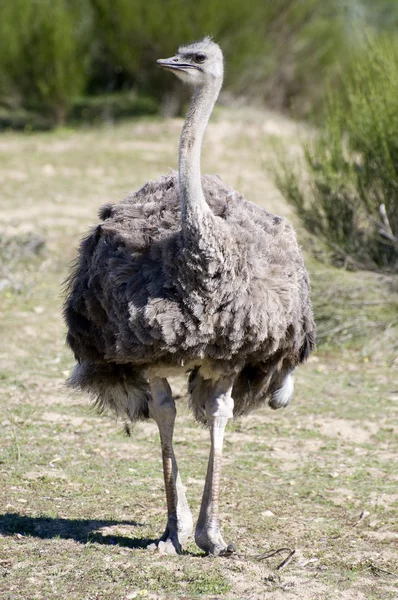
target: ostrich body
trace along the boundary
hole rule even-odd
[[[308,278],[293,230],[284,220],[249,202],[238,192],[226,187],[218,177],[200,176],[200,157],[203,135],[222,84],[224,59],[218,45],[207,39],[179,49],[173,58],[158,61],[159,66],[172,71],[180,78],[193,86],[193,96],[180,139],[179,170],[146,185],[117,205],[105,205],[100,212],[101,221],[82,242],[76,265],[70,277],[64,315],[68,328],[67,340],[78,362],[69,380],[72,387],[88,391],[100,408],[109,407],[131,421],[152,417],[159,426],[168,513],[166,530],[159,543],[159,549],[178,552],[192,531],[192,518],[179,476],[172,442],[176,411],[167,376],[180,373],[188,374],[190,405],[197,419],[210,428],[211,448],[201,507],[194,540],[206,552],[214,555],[232,552],[235,546],[225,544],[220,532],[218,518],[219,489],[224,428],[231,417],[244,414],[267,401],[274,408],[287,406],[293,393],[292,373],[297,365],[305,360],[314,346],[315,330],[309,294]]]

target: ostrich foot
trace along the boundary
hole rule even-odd
[[[181,554],[183,549],[182,544],[178,537],[177,533],[171,534],[166,530],[162,537],[157,541],[147,546],[147,550],[151,551],[157,551],[162,554],[172,554],[174,555]]]
[[[162,554],[172,554],[174,555],[182,553],[182,547],[177,537],[169,537],[164,540],[160,539],[157,545],[157,550]]]
[[[227,544],[224,541],[219,530],[203,529],[199,530],[197,529],[195,533],[195,541],[198,546],[208,554],[214,556],[229,556],[235,552],[236,552],[236,548],[233,543]]]
[[[166,554],[178,554],[182,553],[183,547],[193,530],[193,525],[191,513],[188,508],[184,515],[184,519],[179,519],[177,523],[174,518],[170,518],[164,533],[156,544],[159,552]]]

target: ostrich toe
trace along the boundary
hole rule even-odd
[[[226,544],[223,539],[220,532],[221,531],[202,530],[200,531],[196,531],[195,536],[195,541],[198,546],[204,551],[208,554],[214,556],[225,556],[230,555],[236,551],[236,546],[232,543]]]
[[[174,537],[170,537],[165,540],[159,540],[157,547],[158,551],[162,554],[174,554],[174,555],[182,553],[182,547],[178,540],[176,536]]]

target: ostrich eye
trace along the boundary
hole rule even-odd
[[[201,53],[197,53],[194,58],[195,62],[199,63],[203,63],[206,60],[207,56],[205,54]]]

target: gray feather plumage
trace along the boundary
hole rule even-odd
[[[293,229],[286,221],[247,201],[242,195],[223,184],[218,177],[206,176],[202,178],[203,193],[214,217],[209,221],[205,235],[198,240],[197,232],[181,228],[181,213],[177,173],[172,173],[148,184],[117,205],[105,205],[100,212],[102,222],[93,228],[81,245],[77,261],[68,282],[64,313],[68,329],[67,340],[78,362],[69,382],[72,387],[87,390],[101,407],[109,407],[133,420],[147,417],[150,394],[146,374],[149,369],[189,369],[190,404],[197,419],[203,421],[209,370],[236,376],[233,392],[235,415],[245,414],[268,399],[273,408],[285,379],[315,346],[315,328],[310,301],[308,277]]]

